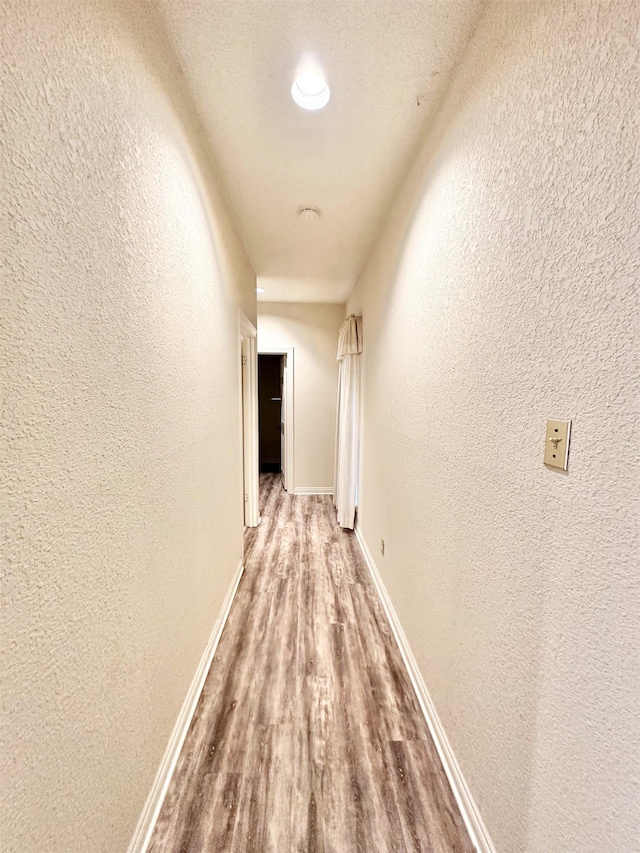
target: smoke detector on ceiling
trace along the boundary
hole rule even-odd
[[[320,212],[317,208],[311,207],[303,207],[298,210],[298,214],[301,219],[307,221],[314,221],[319,218]]]

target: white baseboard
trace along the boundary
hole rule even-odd
[[[479,853],[496,853],[493,844],[454,754],[409,644],[369,548],[357,523],[355,533],[394,636],[397,642],[411,681],[457,803],[473,844]]]
[[[235,572],[218,617],[180,712],[128,849],[128,853],[145,853],[188,730],[221,636],[244,569],[241,560]]]
[[[297,487],[293,490],[295,495],[332,495],[334,490],[332,486],[322,486],[320,487]]]

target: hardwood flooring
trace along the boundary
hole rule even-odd
[[[149,853],[385,853],[408,851],[436,853],[474,853],[471,844],[354,535],[337,527],[331,496],[290,496],[281,488],[279,474],[261,476],[261,525],[245,533],[245,571],[150,843]]]

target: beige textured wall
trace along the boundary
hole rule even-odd
[[[6,34],[2,63],[4,190],[9,212],[2,225],[3,254],[0,368],[3,376],[2,509],[3,532],[2,801],[0,847],[8,853],[112,853],[125,850],[242,551],[242,521],[237,306],[255,319],[255,278],[222,202],[170,50],[148,4],[6,0],[2,4]]]
[[[294,465],[295,487],[332,487],[334,478],[334,456],[338,366],[336,360],[338,330],[345,317],[344,306],[332,304],[268,303],[260,302],[258,306],[258,350],[294,347]]]
[[[363,310],[365,346],[364,434],[360,520],[453,746],[500,853],[632,853],[640,838],[639,751],[638,401],[638,130],[638,32],[640,5],[631,2],[529,3],[490,3],[349,302],[348,311]],[[541,461],[547,417],[574,418],[569,474],[545,469]],[[387,544],[384,558],[377,547],[382,536]]]

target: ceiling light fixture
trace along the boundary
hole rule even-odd
[[[331,93],[328,84],[320,75],[312,73],[305,73],[296,78],[291,89],[291,94],[294,101],[301,107],[307,110],[318,110],[324,107],[329,101]]]
[[[260,287],[256,287],[256,293],[258,294],[262,294],[266,292],[265,289],[265,288]]]

